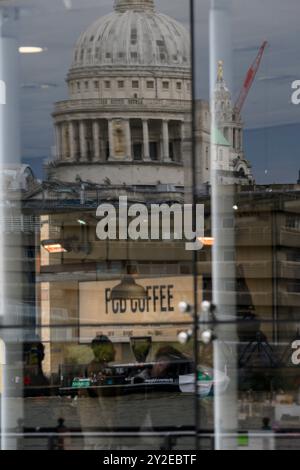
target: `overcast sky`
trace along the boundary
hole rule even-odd
[[[243,117],[247,131],[245,140],[248,159],[252,162],[255,176],[258,182],[295,182],[300,165],[297,141],[300,134],[300,108],[291,104],[291,83],[296,79],[300,79],[300,0],[232,0],[233,82],[233,94],[236,98],[247,70],[254,58],[261,43],[266,39],[270,44],[263,61],[257,78],[243,111]],[[41,162],[51,156],[53,137],[51,114],[54,102],[67,98],[65,78],[72,59],[72,50],[77,38],[95,19],[112,11],[114,0],[17,0],[14,2],[22,7],[21,18],[19,22],[19,40],[22,45],[38,45],[48,49],[41,55],[21,56],[21,110],[22,156],[24,160],[30,162],[40,175]],[[199,98],[208,99],[209,81],[209,45],[208,36],[209,0],[195,0],[196,6],[197,90]],[[157,9],[177,19],[189,27],[189,15],[188,0],[156,0]],[[65,5],[73,4],[72,10],[66,9]],[[38,86],[48,84],[50,88],[41,88]]]

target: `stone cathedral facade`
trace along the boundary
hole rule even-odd
[[[98,184],[106,182],[113,186],[126,185],[154,186],[160,184],[183,188],[190,165],[191,101],[191,69],[189,32],[177,21],[156,11],[154,0],[116,0],[113,13],[99,19],[81,34],[75,47],[73,60],[67,79],[69,98],[65,101],[57,103],[53,112],[56,140],[56,158],[48,167],[49,178],[69,183],[79,179]],[[252,180],[250,166],[244,158],[242,138],[243,132],[240,117],[234,115],[230,94],[222,78],[218,77],[216,88],[216,103],[219,119],[218,128],[223,137],[218,139],[218,165],[221,183],[251,184]],[[217,132],[210,130],[210,112],[208,103],[201,100],[197,101],[197,170],[199,187],[210,182],[210,152],[211,136]]]

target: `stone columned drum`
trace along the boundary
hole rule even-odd
[[[190,33],[177,21],[156,11],[154,0],[115,0],[113,13],[99,19],[81,34],[75,46],[73,60],[67,79],[70,99],[56,104],[54,114],[56,142],[56,159],[49,166],[49,177],[68,182],[73,182],[78,174],[83,179],[100,184],[108,179],[112,185],[143,185],[170,184],[177,186],[184,186],[183,157],[183,142],[186,129],[190,124],[191,97]]]

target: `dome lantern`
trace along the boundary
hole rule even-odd
[[[116,11],[120,12],[124,12],[128,10],[142,11],[147,10],[154,10],[154,0],[115,0],[115,4],[114,7]]]

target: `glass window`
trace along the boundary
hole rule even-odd
[[[300,338],[299,334],[300,268],[299,80],[296,59],[300,56],[299,25],[300,4],[294,0],[232,1],[225,0],[166,2],[151,0],[126,0],[81,2],[36,0],[12,2],[0,2],[0,90],[0,438],[2,450],[109,450],[110,459],[120,451],[179,454],[207,450],[300,450]],[[194,58],[190,57],[192,39]]]

